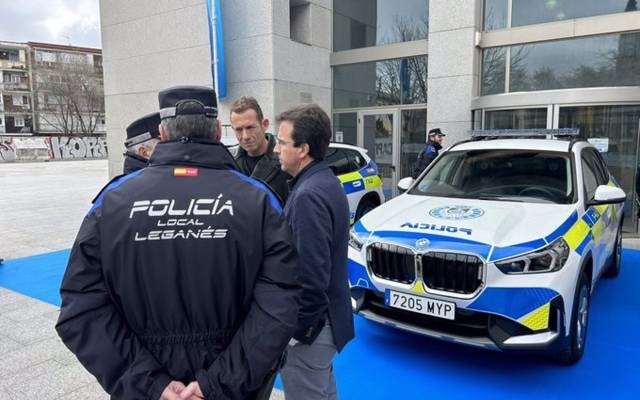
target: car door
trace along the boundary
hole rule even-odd
[[[582,219],[589,225],[593,239],[593,253],[594,269],[597,277],[610,253],[608,250],[608,244],[611,240],[610,226],[611,214],[610,206],[587,206],[588,202],[594,199],[597,186],[608,183],[608,176],[605,176],[604,171],[596,153],[596,150],[592,148],[586,148],[582,150],[581,158],[583,181],[583,189],[585,193],[585,213]]]
[[[610,256],[615,247],[615,241],[617,233],[619,213],[622,212],[622,205],[618,204],[612,204],[607,207],[604,217],[603,223],[606,231],[606,250],[607,256]],[[594,150],[594,152],[600,172],[599,184],[608,185],[612,179],[607,165],[601,154]]]

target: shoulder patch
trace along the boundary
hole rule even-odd
[[[436,150],[434,146],[432,145],[428,145],[426,151],[429,153],[436,153]]]

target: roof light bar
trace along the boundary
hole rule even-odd
[[[469,130],[468,132],[472,138],[485,138],[489,137],[498,138],[547,138],[551,139],[553,138],[568,137],[577,138],[580,134],[579,128],[565,128],[561,129],[499,129],[477,130]]]

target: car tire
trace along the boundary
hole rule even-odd
[[[611,256],[609,264],[603,276],[607,278],[614,278],[618,276],[620,272],[621,266],[622,240],[622,221],[621,219],[616,235],[614,248]]]
[[[557,354],[556,358],[559,363],[565,365],[571,365],[576,363],[582,358],[586,344],[588,327],[590,298],[590,285],[589,280],[584,270],[580,276],[574,297],[572,308],[572,313],[569,337],[566,347]]]
[[[358,205],[355,216],[355,221],[359,220],[361,218],[376,207],[377,206],[375,202],[370,199],[362,199]]]

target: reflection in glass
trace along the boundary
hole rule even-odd
[[[392,197],[394,190],[393,183],[394,179],[393,174],[394,170],[393,163],[393,114],[378,114],[376,115],[365,115],[363,118],[363,124],[364,146],[368,151],[369,156],[373,158],[379,169],[380,175],[383,179],[383,193],[387,199]]]
[[[333,87],[334,103],[334,108],[345,108],[390,105],[427,103],[427,55],[403,59],[398,59],[338,66],[333,69],[334,83]]]
[[[585,38],[523,45],[511,47],[510,74],[510,92],[571,88],[619,86],[640,86],[640,76],[637,72],[637,67],[640,63],[640,32],[629,32],[631,33],[616,34]]]
[[[506,28],[507,24],[507,16],[508,0],[485,0],[484,5],[484,30],[487,31],[498,29]]]
[[[482,110],[473,110],[472,113],[472,126],[474,130],[477,130],[482,129]]]
[[[333,14],[334,18],[334,51],[338,51],[379,45],[425,39],[428,34],[428,18],[429,0],[340,0],[334,2]]]
[[[504,93],[505,89],[506,65],[506,47],[499,48],[488,48],[483,50],[482,80],[481,95],[487,95],[500,93]]]
[[[403,110],[401,116],[401,142],[399,178],[411,176],[413,172],[419,152],[425,147],[426,139],[426,127],[427,109],[421,109],[419,110]]]
[[[519,26],[564,20],[632,11],[638,11],[638,5],[636,0],[545,0],[541,1],[521,0],[512,0],[512,21],[511,26],[515,27]]]
[[[627,194],[627,200],[625,204],[625,223],[624,228],[627,232],[633,230],[635,222],[635,214],[633,208],[634,195],[633,191],[637,176],[638,166],[636,157],[637,153],[637,143],[640,126],[640,105],[634,105],[624,106],[613,106],[561,107],[559,115],[559,128],[579,128],[581,135],[586,138],[597,138],[606,139],[607,151],[601,153],[614,177],[620,184]]]
[[[336,142],[357,145],[357,113],[337,113],[333,115],[333,135],[332,140]]]
[[[544,129],[547,125],[547,108],[539,108],[535,109],[525,109],[505,110],[489,111],[485,112],[485,125],[486,129]]]

